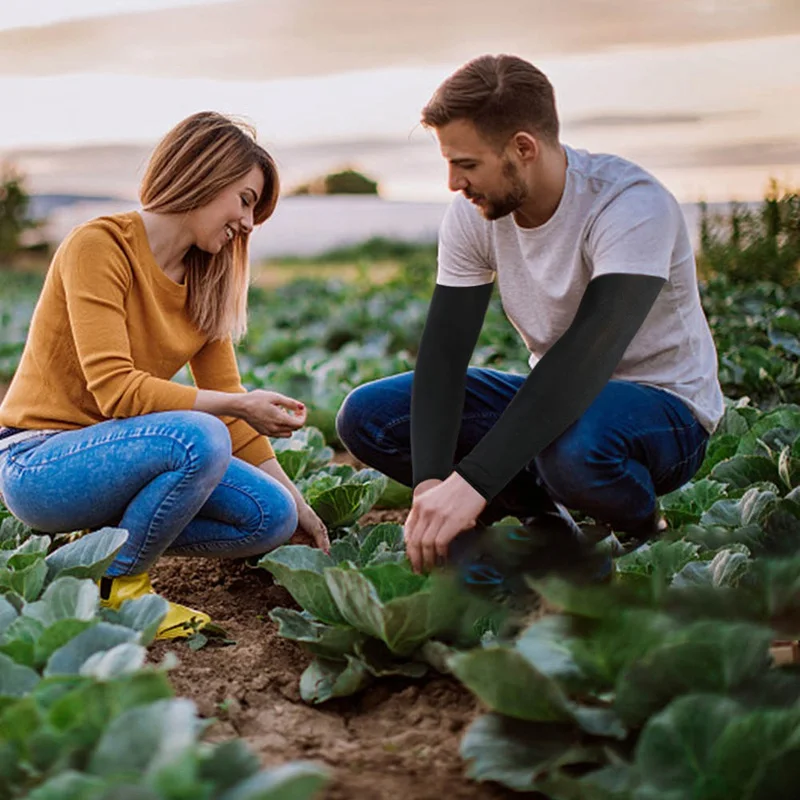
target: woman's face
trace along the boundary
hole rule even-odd
[[[210,203],[192,212],[192,226],[195,236],[195,243],[198,248],[212,254],[216,254],[238,235],[246,235],[252,231],[254,210],[264,188],[264,176],[260,167],[255,164],[246,175],[226,187]]]

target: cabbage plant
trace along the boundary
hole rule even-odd
[[[386,523],[355,530],[333,543],[330,557],[317,549],[304,546],[286,545],[264,556],[258,564],[272,573],[277,583],[285,587],[303,610],[277,608],[269,614],[279,625],[279,634],[302,644],[316,658],[301,677],[300,690],[304,701],[315,703],[355,693],[376,678],[389,675],[422,676],[430,666],[443,666],[442,654],[448,645],[471,647],[488,630],[497,629],[501,616],[497,608],[463,591],[452,575],[438,574],[424,576],[413,573],[405,557],[402,527]]]
[[[167,610],[167,602],[155,594],[124,602],[117,612],[100,606],[97,582],[128,537],[126,531],[106,527],[60,546],[51,537],[37,535],[7,514],[0,514],[0,779],[0,797],[36,800],[106,800],[134,796],[143,800],[184,800],[188,797],[227,800],[310,800],[327,781],[326,771],[314,764],[290,763],[272,770],[261,771],[258,759],[238,740],[212,745],[199,741],[205,726],[191,701],[174,698],[165,672],[173,662],[146,667],[146,650]]]
[[[332,459],[334,454],[332,449],[326,446],[324,436],[320,430],[312,426],[306,426],[300,430],[293,432],[290,438],[275,438],[271,443],[277,459],[287,476],[293,481],[297,480],[327,465]]]
[[[345,528],[354,524],[373,507],[388,485],[388,478],[374,469],[357,470],[349,465],[330,465],[297,482],[297,486],[308,503],[331,530]]]
[[[800,577],[800,561],[743,561],[744,554],[722,551],[709,561],[688,563],[673,576],[666,591],[633,592],[626,583],[580,588],[556,578],[535,583],[537,589],[557,612],[533,623],[514,641],[498,642],[447,657],[450,669],[491,711],[471,724],[461,745],[471,778],[494,781],[520,791],[539,791],[554,800],[581,798],[636,800],[643,798],[734,798],[789,797],[800,775],[797,744],[800,740],[800,674],[793,665],[776,667],[769,650],[778,633],[800,636],[800,605],[796,600]],[[652,572],[644,580],[663,583],[665,573]]]

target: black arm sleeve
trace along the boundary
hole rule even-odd
[[[411,404],[411,444],[413,479],[414,487],[428,479],[435,478],[443,480],[452,473],[456,446],[463,408],[467,368],[481,329],[492,292],[493,283],[470,287],[453,287],[436,284],[422,337],[414,373]]]
[[[590,281],[572,324],[536,365],[495,425],[467,456],[454,469],[488,501],[500,492],[510,480],[586,411],[610,379],[626,350],[647,316],[665,281],[661,277],[626,274],[607,274]]]

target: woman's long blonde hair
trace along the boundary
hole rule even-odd
[[[259,166],[264,174],[264,189],[254,209],[254,224],[261,224],[273,213],[279,196],[279,179],[274,159],[256,142],[254,127],[214,112],[199,112],[182,121],[164,136],[153,152],[140,187],[140,201],[144,210],[157,213],[179,214],[189,212],[208,204],[227,186],[245,176],[253,166]],[[188,313],[194,324],[212,340],[232,336],[235,341],[245,334],[247,321],[247,295],[249,283],[249,234],[241,232],[215,256],[192,246],[184,258],[188,296]]]

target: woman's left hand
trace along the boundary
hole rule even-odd
[[[298,512],[298,526],[295,533],[302,531],[309,535],[313,538],[316,545],[327,554],[330,549],[330,543],[327,528],[325,524],[307,503],[303,502],[297,504]]]

